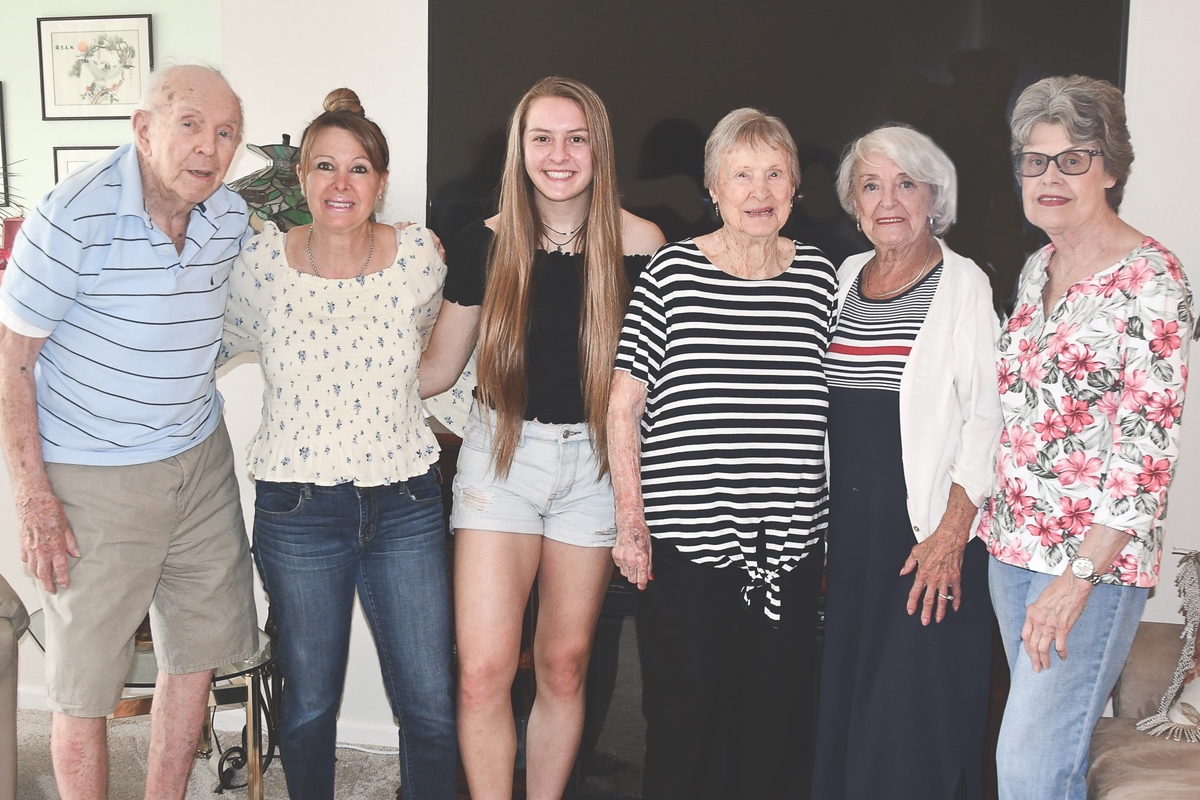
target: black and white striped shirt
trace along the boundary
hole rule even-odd
[[[814,551],[819,554],[828,511],[824,463],[827,393],[822,361],[830,341],[836,306],[836,272],[818,249],[797,243],[793,264],[778,277],[747,281],[716,268],[690,239],[662,247],[638,281],[620,338],[616,366],[647,385],[648,396],[642,421],[641,478],[647,525],[654,537],[670,542],[695,562],[721,568],[737,565],[749,573],[742,597],[748,602],[751,589],[767,585],[766,615],[778,620],[777,577]]]
[[[837,327],[825,361],[826,378],[830,387],[854,389],[873,389],[899,392],[902,375],[913,345],[927,315],[940,280],[942,268],[940,264],[915,286],[897,297],[885,300],[874,300],[865,297],[861,290],[862,272],[848,292],[838,317]]]

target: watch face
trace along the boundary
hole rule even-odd
[[[1088,557],[1077,557],[1071,563],[1071,569],[1074,576],[1083,579],[1090,578],[1095,572],[1093,563]]]

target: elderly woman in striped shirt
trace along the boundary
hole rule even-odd
[[[612,555],[625,577],[638,586],[637,621],[647,732],[643,795],[648,800],[667,798],[777,798],[808,781],[801,764],[810,737],[814,638],[827,498],[823,455],[827,402],[822,360],[830,341],[836,296],[836,272],[819,250],[780,236],[800,183],[795,144],[782,121],[745,107],[731,112],[713,130],[705,149],[705,182],[724,226],[713,233],[662,247],[638,280],[619,344],[609,410],[609,453],[617,507],[617,539]]]
[[[839,199],[875,248],[847,259],[839,271],[838,324],[824,365],[830,392],[829,424],[831,507],[828,543],[826,615],[813,798],[979,798],[993,617],[987,589],[987,555],[982,541],[970,540],[971,524],[992,484],[991,466],[1002,423],[992,350],[999,332],[989,281],[975,263],[953,252],[939,238],[954,220],[957,176],[950,160],[925,134],[892,124],[873,131],[847,147],[838,175]]]

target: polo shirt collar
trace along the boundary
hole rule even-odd
[[[148,229],[152,226],[152,221],[145,204],[138,153],[133,143],[128,143],[118,149],[117,169],[121,184],[121,190],[117,207],[117,216],[136,216],[141,218]],[[205,217],[211,220],[228,211],[231,207],[230,190],[222,184],[213,195],[194,208],[193,215],[197,210]]]

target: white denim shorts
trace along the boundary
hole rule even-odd
[[[473,529],[539,535],[567,544],[588,547],[612,547],[616,537],[614,496],[609,476],[599,477],[599,462],[592,447],[587,425],[524,422],[509,474],[502,478],[496,476],[493,463],[494,413],[474,403],[468,419],[453,486],[454,503],[450,523],[453,529]]]

